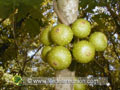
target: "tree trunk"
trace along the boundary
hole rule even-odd
[[[69,80],[67,79],[72,80],[73,80],[75,76],[75,73],[68,70],[69,69],[63,69],[65,70],[57,71],[56,72],[56,78],[60,80],[66,80],[64,79]],[[55,86],[55,90],[74,90],[72,82],[71,84],[64,83],[66,84],[56,84]],[[65,79],[65,77],[66,77],[66,78]]]
[[[56,0],[58,1],[54,0],[53,0],[54,10],[56,13],[58,17],[60,22],[64,24],[69,25],[73,23],[77,18],[78,14],[78,8],[79,0]],[[72,80],[74,76],[75,78],[75,73],[68,70],[68,69],[64,69],[66,70],[56,71],[56,78],[65,77],[71,77]],[[74,90],[73,85],[74,84],[56,84],[55,89],[56,90]]]

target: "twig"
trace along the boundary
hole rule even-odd
[[[104,67],[95,60],[94,60],[97,65],[101,68],[104,69]]]
[[[17,47],[18,49],[18,43],[17,43],[15,31],[16,28],[15,17],[13,13],[13,24],[12,28],[14,40]]]
[[[69,25],[68,20],[67,22],[66,18],[64,18],[62,13],[59,12],[59,9],[58,9],[56,0],[53,0],[53,4],[54,10],[56,13],[61,22],[62,23],[66,25]]]
[[[27,63],[28,62],[32,60],[37,53],[42,47],[44,45],[40,45],[36,52],[35,51],[34,55],[31,55],[33,56],[29,59],[24,61],[24,63],[22,69],[20,71],[21,75],[25,74],[24,73],[24,69]]]
[[[111,85],[112,90],[116,90],[114,88],[114,83],[113,85],[114,82],[112,80],[112,75],[110,71],[109,70],[109,64],[108,60],[106,64],[107,64],[108,73],[105,72],[104,66],[103,66],[100,64],[95,60],[95,62],[99,67],[103,69],[104,73],[105,76],[106,74],[108,78],[109,76],[108,80],[110,83],[110,87]],[[104,57],[105,56],[102,56],[104,59],[106,61]],[[96,58],[97,60],[99,59],[97,58]],[[97,54],[98,56],[98,53]]]
[[[6,19],[7,18],[5,18],[1,20],[0,23],[0,24],[4,22]]]
[[[96,58],[97,60],[94,60],[97,65],[104,70],[104,67],[104,66],[99,63],[98,64],[98,58]],[[107,72],[110,74],[111,74],[109,71]],[[98,57],[98,53],[97,51],[97,55]],[[105,59],[105,58],[104,57],[104,59]],[[104,71],[104,72],[105,72],[106,71]]]
[[[40,45],[36,52],[35,51],[34,55],[29,59],[25,61],[28,62],[32,60],[37,53],[43,46],[44,45]]]

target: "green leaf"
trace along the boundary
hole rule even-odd
[[[31,13],[30,13],[33,18],[35,19],[39,19],[43,18],[42,11],[41,13],[40,9],[34,9],[34,7],[31,11]]]
[[[12,59],[16,58],[17,54],[17,49],[15,45],[11,44],[10,48],[9,46],[8,49],[6,49],[2,57],[3,57],[4,60],[14,60]]]
[[[83,8],[85,8],[90,1],[88,0],[80,0],[79,6]]]
[[[95,1],[91,1],[89,4],[87,10],[86,8],[86,12],[92,12],[92,8],[93,10],[97,4]]]
[[[22,0],[23,3],[27,5],[34,6],[38,6],[45,0]]]
[[[33,18],[38,19],[42,18],[42,14],[40,10],[40,5],[42,1],[42,0],[33,1],[27,0],[23,0],[25,1],[21,1],[19,4],[17,16],[17,22],[19,22],[21,20],[26,18],[27,14],[30,14]]]
[[[6,18],[12,13],[13,9],[13,3],[11,2],[8,1],[10,0],[0,0],[0,18]]]
[[[17,18],[17,22],[18,22],[26,17],[26,16],[30,11],[31,7],[27,5],[23,4],[25,3],[20,3],[18,9]]]
[[[38,23],[38,22],[33,19],[28,19],[25,23],[25,28],[24,26],[25,31],[29,33],[31,37],[33,37],[37,35],[37,33],[38,35],[40,31],[40,27]]]

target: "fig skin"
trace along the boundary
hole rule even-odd
[[[41,56],[43,60],[43,61],[47,62],[47,57],[46,59],[47,53],[53,48],[50,46],[47,46],[43,47],[41,54]]]
[[[87,86],[86,84],[80,83],[74,83],[74,90],[86,90]],[[75,79],[75,80],[79,80],[76,76]]]
[[[74,90],[86,90],[86,85],[84,84],[74,84]]]
[[[77,62],[82,63],[88,63],[93,60],[93,59],[95,55],[95,49],[93,44],[85,40],[82,40],[82,41],[75,43],[73,47],[73,51],[72,49],[73,56]]]
[[[50,66],[52,66],[54,69],[59,70],[60,70],[68,68],[71,63],[72,59],[72,57],[70,51],[66,48],[62,46],[55,46],[57,47],[53,47],[51,50],[47,55],[47,60]]]
[[[104,51],[106,49],[107,45],[107,38],[105,34],[101,32],[94,32],[93,35],[92,33],[89,39],[89,40],[94,46],[96,51]]]
[[[53,28],[50,33],[50,36],[53,43],[59,45],[63,46],[68,44],[72,41],[73,35],[73,33],[70,27],[63,24],[59,24],[54,27]]]
[[[90,23],[86,20],[82,19],[77,19],[72,25],[72,29],[74,36],[75,36],[79,38],[84,38],[88,36],[89,35],[91,31],[91,27]]]
[[[50,45],[51,45],[52,41],[51,43],[50,36],[50,31],[51,27],[48,27],[42,31],[40,35],[40,39],[41,43],[42,43],[47,46]]]

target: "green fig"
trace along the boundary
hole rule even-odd
[[[61,46],[66,45],[70,43],[73,37],[73,33],[70,27],[63,24],[58,24],[58,25],[54,27],[51,31],[50,35],[51,39],[52,40],[54,44],[61,45]]]
[[[62,46],[55,46],[57,47],[53,47],[49,53],[47,55],[47,60],[50,66],[51,65],[54,69],[59,70],[60,70],[68,68],[71,63],[72,59],[72,57],[70,51],[66,48]]]
[[[42,43],[47,46],[47,45],[51,45],[50,34],[49,36],[50,32],[49,34],[51,28],[49,27],[48,27],[42,31],[40,35],[40,39],[41,43]]]
[[[74,35],[75,36],[79,38],[83,38],[87,37],[90,33],[91,31],[91,27],[90,23],[86,20],[83,19],[79,19],[75,21],[72,26],[72,30]]]
[[[74,90],[86,90],[86,85],[84,84],[74,84]]]
[[[107,38],[104,33],[100,32],[93,32],[95,33],[91,34],[89,41],[93,44],[97,52],[98,51],[104,51],[106,49],[107,45]]]
[[[81,63],[87,63],[93,60],[93,59],[95,55],[95,49],[93,44],[85,40],[83,40],[74,44],[72,52],[75,59],[77,61]]]
[[[46,59],[47,53],[53,48],[50,46],[45,46],[42,50],[41,55],[42,59],[46,62],[48,60]]]

